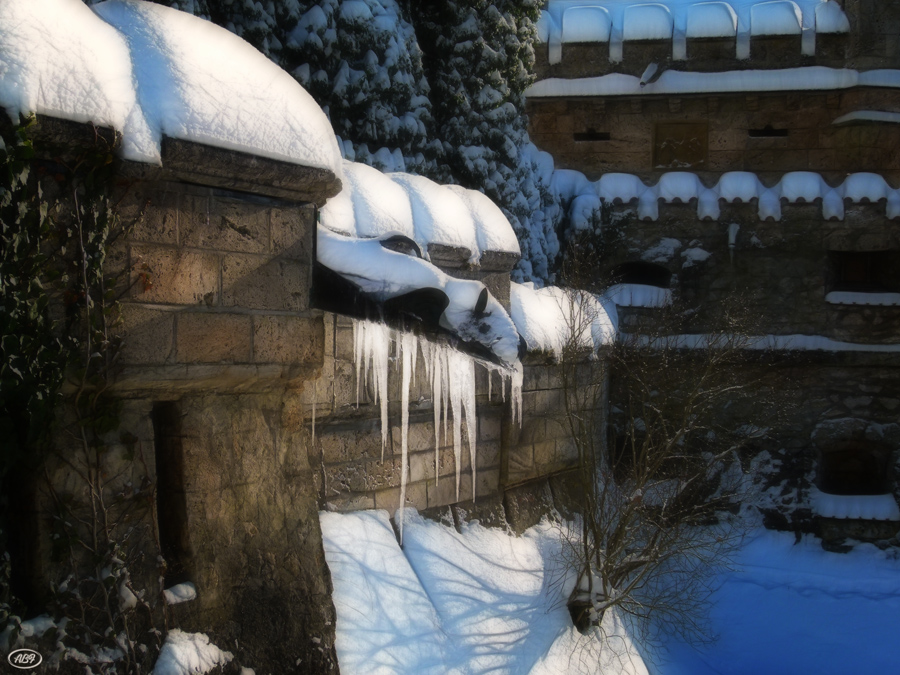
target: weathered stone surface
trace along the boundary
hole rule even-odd
[[[216,253],[208,251],[134,244],[130,250],[131,268],[132,299],[145,303],[218,306],[220,298],[220,256]]]
[[[330,171],[303,166],[168,137],[164,137],[162,143],[163,170],[169,175],[189,183],[195,183],[312,203],[322,206],[326,200],[339,192],[341,187],[340,180]]]
[[[176,314],[177,328],[176,351],[178,362],[197,363],[214,363],[223,362],[246,363],[251,361],[252,316],[246,315],[230,314],[219,312],[180,312]]]
[[[324,338],[324,326],[321,318],[310,318],[293,316],[253,315],[253,358],[256,363],[321,364]]]
[[[224,254],[222,262],[222,276],[223,304],[227,307],[235,307],[292,312],[301,312],[309,309],[309,295],[311,280],[311,268],[309,264],[290,259],[251,255],[233,254]]]

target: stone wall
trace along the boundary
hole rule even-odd
[[[900,251],[900,241],[894,225],[884,217],[884,204],[846,204],[844,221],[823,221],[820,204],[782,204],[782,220],[759,221],[756,204],[730,204],[722,201],[719,221],[698,221],[695,204],[660,204],[657,221],[639,221],[634,206],[620,204],[610,207],[610,223],[603,226],[604,266],[596,271],[599,282],[620,263],[641,260],[645,252],[657,246],[664,239],[678,240],[670,257],[660,254],[650,257],[673,274],[671,286],[690,306],[703,305],[712,310],[707,319],[702,312],[693,318],[689,332],[701,333],[714,327],[716,306],[736,294],[761,334],[792,335],[821,335],[838,341],[900,344],[900,307],[826,303],[825,295],[835,287],[832,253],[844,251]],[[653,310],[620,308],[620,326],[627,331]],[[689,249],[701,249],[711,255],[705,260],[691,261],[684,253]],[[729,246],[728,229],[733,224],[739,225],[733,249]]]
[[[467,441],[467,420],[463,420],[459,496],[456,492],[456,467],[451,433],[441,433],[437,456],[438,478],[435,482],[435,443],[433,393],[420,359],[410,391],[409,440],[409,473],[405,505],[426,511],[464,502],[464,509],[501,509],[508,487],[569,470],[578,464],[560,421],[562,415],[560,381],[553,376],[554,366],[538,360],[525,366],[522,425],[513,422],[507,382],[504,395],[500,375],[476,364],[476,393],[477,413],[474,504],[472,489],[472,468]],[[374,392],[363,384],[358,389],[353,344],[353,320],[326,313],[325,363],[318,381],[304,390],[307,417],[315,416],[315,442],[310,451],[310,464],[322,467],[316,476],[316,487],[326,507],[341,511],[380,507],[394,514],[400,503],[401,471],[401,400],[399,367],[394,358],[389,369],[389,432],[382,460],[380,407],[374,403]]]
[[[832,125],[838,117],[857,110],[890,110],[900,105],[900,92],[888,89],[859,88],[832,92],[762,93],[670,96],[594,97],[560,99],[528,98],[529,134],[536,146],[552,154],[557,168],[576,169],[594,181],[606,172],[634,173],[653,183],[661,172],[679,168],[654,165],[654,145],[658,124],[691,123],[698,126],[697,136],[707,146],[705,161],[688,168],[714,183],[720,172],[745,170],[758,173],[764,181],[775,181],[786,171],[816,171],[838,184],[848,172],[870,171],[883,174],[889,180],[900,178],[900,124]],[[576,135],[591,131],[609,134],[609,140],[576,140]],[[750,133],[767,133],[766,126],[782,136],[759,136]]]

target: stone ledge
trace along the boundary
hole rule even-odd
[[[181,364],[148,366],[128,365],[118,371],[110,390],[118,394],[146,396],[159,393],[171,394],[204,393],[264,393],[303,386],[317,374],[319,366],[310,364],[266,364],[262,365],[248,364]]]

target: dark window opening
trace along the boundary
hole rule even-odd
[[[151,414],[154,432],[155,461],[157,480],[157,515],[161,550],[167,564],[165,578],[166,587],[189,580],[188,562],[190,555],[190,541],[188,529],[186,498],[184,486],[184,460],[181,424],[181,413],[177,402],[159,402],[154,404]]]
[[[866,292],[882,292],[896,290],[900,285],[900,272],[896,269],[900,261],[900,252],[888,251],[834,251],[829,254],[831,265],[831,290]]]
[[[620,264],[611,271],[610,284],[637,284],[653,286],[661,288],[669,288],[672,274],[669,270],[661,265],[640,261],[633,261]]]
[[[877,495],[889,492],[888,467],[890,452],[887,448],[875,445],[863,444],[850,444],[822,452],[819,476],[819,488],[826,493],[840,495]]]
[[[610,132],[599,132],[589,128],[586,132],[577,132],[572,135],[575,142],[584,142],[607,141],[611,140]]]
[[[677,123],[660,123],[656,125],[654,134],[653,165],[656,169],[700,168],[706,166],[708,157],[708,128],[706,122],[679,122]]]
[[[748,135],[752,138],[765,138],[788,137],[788,130],[783,128],[774,128],[770,125],[767,125],[760,129],[748,129]]]

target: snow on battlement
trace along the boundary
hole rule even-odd
[[[697,175],[689,172],[670,172],[662,174],[655,185],[647,185],[635,175],[609,172],[594,182],[586,181],[581,173],[571,171],[555,171],[554,187],[564,199],[571,200],[570,214],[575,228],[586,227],[592,210],[598,208],[601,202],[635,204],[641,220],[658,220],[659,204],[688,203],[696,199],[697,219],[716,220],[720,217],[720,200],[731,203],[756,201],[759,219],[780,221],[782,217],[782,203],[797,204],[821,201],[822,217],[827,220],[843,220],[845,200],[854,203],[885,203],[885,214],[888,219],[900,218],[900,190],[893,188],[878,174],[861,172],[848,175],[840,185],[831,188],[819,173],[799,171],[786,173],[774,186],[766,187],[755,173],[735,171],[722,174],[715,185],[707,188]]]
[[[801,35],[801,50],[804,55],[815,55],[815,37],[817,33],[844,33],[850,30],[849,22],[840,5],[833,0],[727,0],[712,2],[692,0],[665,0],[649,3],[644,0],[550,0],[538,24],[538,38],[549,46],[549,60],[552,65],[561,61],[563,43],[584,42],[609,42],[609,60],[614,63],[623,61],[623,41],[628,40],[655,40],[672,39],[674,60],[687,59],[686,39],[735,37],[737,58],[745,59],[750,57],[750,37],[760,35]]]
[[[900,521],[900,510],[895,499],[892,494],[869,495],[839,495],[826,493],[813,486],[810,491],[812,509],[815,514],[827,518],[877,520]]]
[[[563,350],[569,345],[592,351],[602,345],[614,343],[617,331],[617,316],[615,304],[608,298],[599,298],[587,293],[555,287],[535,288],[533,283],[512,283],[511,288],[511,317],[529,349],[551,352],[560,360],[563,355]]]
[[[900,88],[900,70],[884,69],[859,72],[853,69],[818,66],[792,68],[735,70],[718,72],[694,72],[674,70],[665,70],[656,81],[641,83],[641,77],[619,73],[614,73],[593,77],[567,79],[549,78],[538,81],[526,90],[527,98],[655,95],[718,94],[728,93],[827,90],[841,90],[860,86]]]
[[[340,176],[340,152],[328,119],[309,94],[291,77],[245,41],[226,30],[189,14],[152,3],[111,0],[90,8],[76,0],[6,0],[0,4],[0,104],[15,122],[20,114],[34,113],[113,128],[123,134],[122,155],[129,160],[159,164],[163,136],[326,170]]]
[[[321,213],[321,222],[328,229],[347,236],[363,238],[381,238],[399,234],[414,240],[427,258],[429,245],[435,244],[467,251],[470,264],[476,264],[487,251],[520,255],[520,247],[512,226],[498,206],[482,193],[457,186],[442,186],[426,178],[403,173],[385,173],[363,164],[345,161],[343,165],[344,187],[341,193],[327,203]]]

